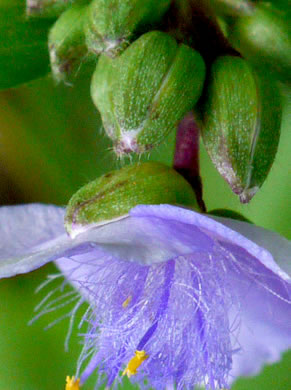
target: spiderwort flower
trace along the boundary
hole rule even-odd
[[[187,209],[168,205],[142,205],[135,207],[123,218],[105,225],[92,227],[72,238],[67,235],[63,227],[64,209],[52,206],[32,204],[0,208],[0,277],[7,277],[31,271],[50,261],[55,261],[63,274],[81,295],[81,299],[89,302],[90,309],[85,316],[89,328],[84,337],[84,346],[76,374],[77,378],[82,366],[87,363],[80,376],[80,386],[96,369],[109,387],[117,384],[125,374],[142,389],[163,389],[173,386],[179,389],[193,389],[195,385],[204,385],[208,390],[227,388],[238,375],[251,375],[257,373],[264,363],[278,361],[281,353],[291,346],[291,332],[290,317],[291,311],[290,256],[290,242],[276,234],[246,223],[220,218],[214,219]],[[79,389],[79,383],[67,377],[67,389]]]

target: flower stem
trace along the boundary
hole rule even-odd
[[[189,112],[181,121],[178,126],[176,138],[176,145],[173,165],[174,169],[182,175],[191,185],[195,192],[198,204],[202,212],[206,212],[206,208],[202,196],[202,183],[200,175],[199,154],[199,141],[200,131],[192,112]]]

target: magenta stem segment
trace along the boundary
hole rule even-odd
[[[206,209],[202,196],[202,184],[200,175],[199,154],[199,143],[200,131],[192,112],[189,112],[180,122],[178,126],[176,138],[176,145],[173,165],[174,169],[182,175],[191,185],[195,192],[200,209],[205,213]]]

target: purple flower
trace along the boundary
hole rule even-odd
[[[89,325],[84,338],[84,349],[78,362],[76,376],[81,372],[81,385],[96,369],[107,385],[114,387],[126,375],[141,388],[163,389],[168,388],[193,389],[195,385],[204,385],[208,389],[228,388],[232,381],[241,375],[251,375],[257,373],[264,363],[278,360],[282,352],[291,347],[291,283],[288,274],[291,270],[290,242],[276,234],[250,224],[222,218],[213,218],[188,210],[168,205],[135,207],[124,219],[90,229],[73,239],[67,236],[63,227],[64,210],[53,206],[27,205],[0,208],[0,277],[9,277],[19,273],[29,272],[50,261],[55,261],[62,273],[81,295],[75,310],[85,301],[89,302],[89,308],[83,319]]]

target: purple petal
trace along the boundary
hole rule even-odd
[[[123,260],[143,264],[152,264],[162,262],[182,254],[188,254],[203,248],[203,251],[211,250],[213,243],[212,239],[205,234],[199,227],[191,226],[191,229],[178,219],[169,223],[161,218],[147,217],[126,217],[120,220],[90,229],[84,233],[80,233],[72,242],[87,242],[93,244],[101,250]]]
[[[239,303],[238,310],[231,310],[229,315],[230,321],[237,324],[237,330],[232,333],[232,341],[234,348],[240,348],[239,352],[233,356],[233,367],[230,374],[234,379],[238,376],[245,375],[253,375],[258,373],[264,364],[269,363],[273,363],[281,358],[281,353],[285,351],[291,347],[291,283],[283,280],[253,257],[248,255],[243,249],[225,243],[221,245],[229,251],[236,261],[228,271],[230,278],[230,286],[233,294]]]
[[[257,262],[256,266],[252,268],[251,272],[246,273],[242,271],[233,284],[233,291],[240,295],[240,326],[236,342],[241,346],[241,351],[233,358],[233,368],[230,375],[234,378],[243,375],[257,374],[264,364],[275,362],[281,358],[281,353],[291,347],[291,320],[290,311],[291,301],[290,284],[285,283],[274,276],[274,274]],[[276,233],[248,223],[215,216],[215,219],[252,240],[269,251],[278,265],[291,276],[291,242]],[[236,258],[240,258],[238,254],[233,251]],[[244,267],[247,267],[244,255]],[[233,319],[236,314],[232,313]]]
[[[241,221],[220,217],[214,217],[214,219],[241,234],[267,250],[271,253],[274,259],[281,269],[291,276],[291,263],[290,259],[291,255],[291,241],[283,237],[276,233],[258,226]]]
[[[187,223],[192,223],[217,235],[223,241],[230,242],[228,249],[240,265],[239,274],[233,276],[232,290],[233,295],[239,297],[240,305],[239,313],[233,311],[231,315],[233,321],[239,314],[240,320],[239,332],[233,338],[233,343],[242,350],[233,356],[233,369],[231,373],[233,378],[242,375],[252,375],[257,373],[265,363],[279,360],[282,352],[291,347],[291,291],[290,279],[286,273],[291,268],[291,259],[290,242],[277,234],[244,222],[235,221],[224,218],[214,218],[244,235],[239,234],[205,216],[165,205],[166,206],[139,206],[131,211],[132,215],[146,217],[144,216],[162,217],[171,220],[179,219]],[[268,251],[262,248],[269,249],[276,257],[276,263]],[[249,237],[262,246],[258,246],[243,236]],[[284,272],[277,264],[283,265]],[[246,264],[252,258],[251,264]]]
[[[54,254],[59,251],[63,251],[65,246],[67,247],[70,241],[65,233],[63,225],[64,212],[63,208],[47,205],[33,204],[22,206],[5,206],[0,208],[0,278],[10,277],[17,274],[26,273],[38,268],[47,263]]]
[[[230,337],[233,351],[233,367],[230,375],[231,381],[240,375],[253,375],[267,362],[278,360],[282,352],[291,346],[291,325],[290,278],[276,263],[268,251],[236,232],[206,216],[189,210],[167,205],[155,206],[138,206],[132,210],[128,218],[89,231],[83,235],[84,245],[79,247],[79,253],[74,253],[70,250],[57,263],[67,276],[91,303],[94,312],[103,314],[101,320],[105,327],[97,339],[99,321],[95,321],[88,337],[100,352],[93,359],[84,378],[97,366],[103,365],[103,369],[113,381],[124,363],[143,340],[139,336],[143,334],[145,339],[156,340],[147,347],[158,357],[159,348],[168,350],[170,358],[166,360],[178,365],[177,355],[173,351],[180,351],[180,358],[186,365],[174,372],[170,366],[166,366],[163,379],[179,381],[186,384],[192,367],[200,368],[205,374],[209,355],[214,356]],[[188,353],[173,343],[160,345],[168,333],[171,340],[188,340],[189,351],[193,349],[193,337],[188,338],[188,333],[194,334],[200,320],[191,317],[200,311],[192,307],[188,313],[185,303],[190,296],[189,306],[197,301],[197,291],[201,288],[197,285],[198,275],[203,277],[202,301],[214,308],[203,313],[206,323],[203,327],[211,333],[204,337],[206,348],[204,362],[197,363],[194,352]],[[151,317],[144,317],[139,313],[123,322],[125,328],[118,328],[115,318],[124,312],[119,307],[141,284],[136,282],[141,274],[151,274],[151,289],[147,296],[151,303]],[[174,279],[183,291],[172,288],[167,309],[158,324],[153,323],[165,297],[161,289],[163,278],[156,269],[163,270],[167,263],[175,260],[176,268]],[[226,347],[223,357],[225,364],[221,373],[211,371],[212,383],[219,381],[223,384],[223,370],[227,370],[231,357]],[[143,365],[148,377],[154,372],[160,372],[158,359],[146,361]],[[251,234],[256,234],[256,226],[245,224],[245,230],[249,226]],[[195,270],[193,280],[188,280],[191,274],[187,264]],[[285,263],[290,262],[290,253],[286,253]],[[179,259],[189,259],[179,267]],[[156,384],[157,377],[152,374],[151,382]],[[224,317],[230,324],[228,329],[227,322],[222,326]],[[103,315],[114,322],[109,324]],[[195,359],[191,365],[187,358]],[[205,348],[197,344],[194,348]],[[137,376],[137,380],[142,380],[143,376]],[[220,332],[214,333],[220,327]],[[117,356],[112,361],[111,356]]]
[[[131,210],[130,215],[138,217],[144,217],[159,218],[170,221],[179,221],[187,225],[193,225],[202,231],[206,230],[210,232],[211,234],[233,243],[243,248],[260,262],[280,277],[286,280],[290,280],[290,278],[277,264],[270,253],[262,247],[233,230],[207,216],[190,210],[168,205],[159,205],[145,206],[141,205],[136,207]],[[291,254],[289,253],[286,263],[291,263]]]

